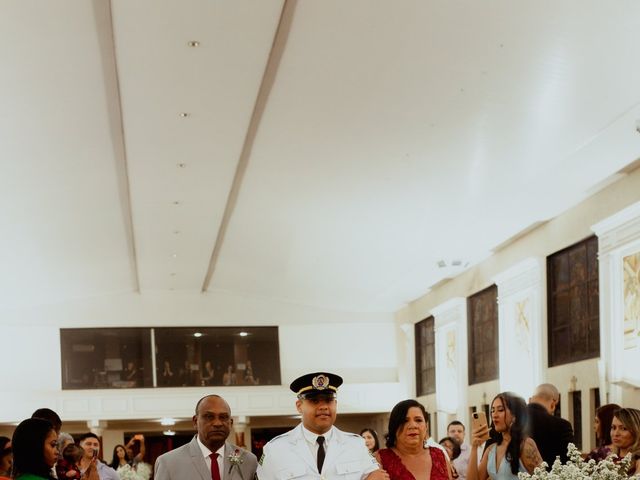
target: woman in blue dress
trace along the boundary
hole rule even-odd
[[[491,437],[484,450],[482,458],[478,465],[477,452],[479,446],[483,444],[489,431],[489,426],[482,426],[472,431],[472,445],[467,476],[467,480],[518,480],[518,472],[527,472],[531,474],[536,467],[542,464],[542,459],[534,440],[525,435],[525,429],[527,422],[527,412],[525,400],[510,392],[504,392],[494,398],[491,405],[491,418],[492,422]]]

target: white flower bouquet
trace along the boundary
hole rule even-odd
[[[614,454],[609,455],[606,459],[598,462],[592,459],[588,461],[584,461],[581,454],[577,449],[574,444],[570,443],[568,449],[568,455],[569,459],[566,464],[562,464],[557,458],[550,471],[546,471],[546,463],[534,470],[533,474],[523,473],[518,474],[519,480],[585,480],[589,479],[596,480],[620,480],[628,478],[627,473],[631,464],[631,454],[627,455],[622,461],[617,461],[618,457]]]

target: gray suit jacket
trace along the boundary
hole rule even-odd
[[[197,434],[188,444],[159,456],[155,463],[154,480],[211,480],[211,473],[206,464],[197,441]],[[222,475],[222,480],[253,480],[257,465],[257,460],[254,454],[225,441],[224,465]],[[229,458],[237,449],[242,463],[233,466]]]

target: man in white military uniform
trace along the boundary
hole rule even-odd
[[[344,380],[337,375],[324,372],[317,372],[304,375],[293,381],[290,386],[291,390],[297,394],[296,408],[302,417],[302,423],[290,431],[273,439],[265,445],[256,473],[259,480],[299,479],[348,480],[388,480],[389,476],[379,467],[376,461],[369,453],[362,438],[358,435],[344,432],[333,426],[336,418],[337,390]]]

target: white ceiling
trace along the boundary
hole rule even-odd
[[[640,112],[640,3],[635,0],[597,1],[408,1],[142,0],[82,1],[3,0],[0,18],[0,156],[0,195],[2,199],[0,305],[15,306],[134,291],[220,291],[348,311],[392,311],[423,293],[447,273],[437,267],[438,259],[476,262],[512,236],[571,207],[640,156],[640,135],[635,131]]]

